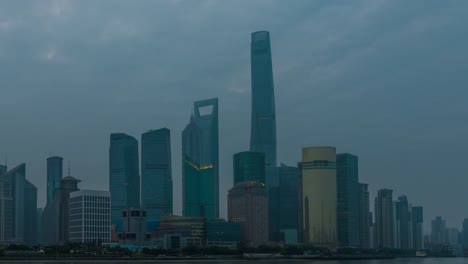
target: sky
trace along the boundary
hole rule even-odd
[[[370,183],[371,201],[379,188],[395,189],[394,198],[405,193],[412,205],[424,205],[426,228],[437,214],[446,218],[448,226],[460,228],[463,218],[468,218],[468,103],[468,15],[468,0],[366,0],[346,1],[294,0],[290,1],[258,0],[218,1],[214,0],[128,1],[112,0],[90,1],[27,0],[15,1],[0,0],[0,165],[7,156],[9,169],[25,161],[27,165],[27,178],[38,187],[39,205],[43,207],[46,197],[46,158],[52,155],[64,156],[65,172],[70,161],[71,175],[81,180],[80,189],[108,189],[108,153],[110,132],[124,132],[139,139],[146,130],[168,127],[171,131],[175,212],[181,214],[181,132],[188,122],[194,100],[219,97],[221,216],[226,217],[226,194],[232,183],[232,154],[249,149],[250,124],[250,33],[259,30],[269,30],[271,35],[275,87],[278,145],[278,161],[293,166],[300,160],[302,146],[335,145],[339,153],[346,152],[359,156],[360,182]]]

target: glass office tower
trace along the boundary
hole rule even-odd
[[[338,241],[340,246],[350,246],[355,247],[360,245],[359,236],[359,194],[358,171],[358,157],[348,153],[343,153],[341,154],[337,154],[336,160],[337,180],[337,223]]]
[[[236,153],[233,157],[234,175],[234,185],[241,182],[246,181],[253,181],[261,183],[265,183],[265,154],[260,152],[243,151],[245,152]]]
[[[24,243],[28,245],[37,245],[38,243],[37,216],[37,188],[29,181],[25,178],[24,203]]]
[[[61,157],[56,156],[52,157],[47,158],[47,205],[53,200],[54,194],[55,189],[60,188],[60,182],[63,177],[63,158]]]
[[[252,96],[251,129],[251,135],[250,150],[252,151],[265,153],[265,160],[266,166],[276,166],[277,162],[276,143],[276,126],[275,107],[274,88],[272,62],[270,39],[269,32],[265,31],[258,31],[251,34],[251,76]]]
[[[183,216],[215,218],[219,218],[219,160],[218,117],[218,98],[214,98],[205,100],[194,102],[194,114],[191,115],[190,121],[182,133],[182,157],[183,179]]]
[[[142,134],[141,141],[141,175],[142,207],[146,210],[148,221],[159,221],[162,216],[172,215],[173,209],[173,187],[172,178],[171,153],[170,130],[166,128],[154,130]]]
[[[111,193],[111,220],[113,225],[116,225],[118,231],[120,231],[122,227],[122,220],[121,213],[123,209],[131,207],[138,208],[140,207],[140,187],[139,166],[138,143],[136,139],[123,133],[115,133],[110,135],[109,164],[109,189]]]
[[[6,243],[13,240],[13,223],[14,219],[13,204],[12,183],[10,175],[7,172],[7,167],[0,164],[0,242]]]

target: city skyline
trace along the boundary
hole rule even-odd
[[[186,67],[174,71],[174,64],[166,65],[170,73],[189,81],[168,83],[157,75],[152,78],[134,73],[123,74],[130,68],[119,56],[115,68],[121,77],[108,73],[101,76],[91,75],[87,81],[72,81],[66,69],[78,73],[84,64],[75,64],[76,54],[58,44],[52,45],[42,41],[45,57],[26,56],[11,67],[25,66],[30,60],[46,67],[33,64],[19,72],[31,73],[30,79],[16,78],[20,81],[1,78],[10,102],[0,105],[0,118],[7,121],[0,138],[1,156],[8,155],[9,169],[25,161],[28,166],[28,177],[38,189],[39,206],[45,205],[46,158],[54,154],[71,161],[72,175],[87,183],[86,189],[107,189],[106,153],[109,133],[122,131],[138,138],[142,131],[167,127],[173,131],[172,143],[175,193],[181,190],[180,149],[180,131],[187,121],[191,102],[216,96],[220,99],[220,194],[225,194],[232,183],[232,154],[248,149],[250,116],[248,92],[250,88],[248,71],[249,53],[248,33],[258,30],[270,30],[275,64],[275,89],[277,105],[278,143],[278,161],[294,167],[300,159],[300,149],[305,146],[326,145],[336,146],[338,151],[353,153],[360,157],[360,176],[370,187],[372,200],[379,188],[395,189],[395,198],[405,193],[411,201],[424,206],[426,231],[429,220],[438,214],[447,219],[447,225],[459,227],[466,211],[460,202],[466,195],[460,188],[466,184],[466,166],[461,162],[466,143],[459,141],[467,127],[449,119],[464,120],[466,111],[459,100],[465,96],[442,95],[434,89],[452,79],[462,80],[456,85],[442,88],[464,95],[464,91],[457,87],[467,79],[460,75],[453,76],[441,69],[458,61],[458,57],[439,52],[432,56],[427,55],[438,49],[419,49],[410,45],[410,50],[435,62],[443,62],[440,67],[419,68],[419,78],[409,78],[403,70],[401,82],[392,83],[390,78],[384,78],[388,83],[379,87],[380,82],[350,82],[350,92],[346,81],[352,73],[363,79],[363,73],[378,74],[377,70],[358,63],[357,70],[344,70],[342,64],[326,63],[332,56],[316,56],[321,47],[309,45],[315,41],[296,34],[304,31],[314,35],[332,37],[327,33],[295,29],[292,25],[279,26],[272,20],[264,23],[243,24],[242,28],[231,26],[236,29],[232,34],[235,57],[239,56],[230,68],[232,57],[222,57],[231,35],[221,34],[215,43],[192,35],[186,37],[195,40],[195,48],[202,54],[187,58],[192,62],[204,59],[193,76]],[[8,23],[1,22],[0,34],[13,34],[22,24],[6,15]],[[419,37],[429,37],[425,32],[424,18],[428,15],[423,12],[422,21],[414,25],[409,17],[399,23],[413,25]],[[378,43],[369,50],[364,49],[358,55],[370,59],[366,52],[374,55],[385,50],[386,45]],[[55,20],[74,12],[79,5],[60,6]],[[356,120],[358,129],[350,127],[338,130],[329,119],[351,126],[348,119]],[[448,34],[435,27],[436,36],[452,37],[462,30],[456,27]],[[206,79],[213,72],[218,73],[223,77],[214,81],[192,78],[200,74]],[[155,72],[161,57],[151,54],[150,59],[151,71]],[[435,177],[444,173],[454,181],[440,185]],[[32,138],[37,134],[43,134],[41,141],[22,145],[24,138]],[[441,148],[446,155],[435,157],[420,154]],[[291,58],[303,63],[305,59],[316,62],[303,69],[292,62]],[[310,126],[303,124],[304,120],[310,120],[314,112],[326,112],[313,121]],[[226,216],[226,197],[220,195],[221,216]],[[387,68],[398,63],[386,57],[378,57]],[[9,44],[3,44],[0,54],[8,59]],[[450,7],[435,12],[442,14],[459,14]],[[418,95],[418,105],[400,94]],[[127,58],[131,55],[118,46],[110,54],[122,53]],[[51,81],[45,81],[34,75],[35,70],[46,75]],[[175,212],[181,214],[181,202],[179,197],[175,202]],[[456,166],[448,169],[437,164],[448,162],[447,158]],[[211,33],[212,28],[202,22],[202,33]],[[123,76],[131,80],[119,85],[105,78],[122,81]],[[297,3],[278,14],[283,19]],[[389,52],[401,58],[406,54],[390,48]],[[30,80],[38,81],[37,87],[41,87],[41,95],[37,93]],[[431,198],[442,189],[448,192],[438,199]],[[181,46],[175,45],[175,50],[168,48],[170,54],[176,50],[186,55]],[[441,127],[430,125],[434,118],[443,122]],[[384,10],[378,5],[375,10],[368,11],[375,15]],[[174,93],[164,94],[170,87],[180,87]],[[102,51],[100,47],[92,46],[86,52]],[[136,43],[147,44],[159,41],[146,39]],[[434,87],[424,81],[436,77]],[[347,64],[357,61],[350,53],[348,58]],[[454,20],[444,21],[441,25],[455,25]],[[367,38],[357,35],[357,45]],[[144,59],[128,60],[130,66]],[[107,35],[108,38],[126,38],[121,35]],[[435,104],[437,112],[425,112]],[[344,5],[359,10],[360,4]],[[337,50],[322,47],[326,54]],[[335,14],[340,12],[329,7],[328,13]],[[105,63],[114,62],[107,57],[101,57]],[[177,67],[181,57],[175,57],[173,61]],[[459,65],[459,69],[465,72],[466,64]],[[42,100],[41,104],[35,104],[36,96]],[[46,128],[52,124],[60,124],[52,129]],[[203,58],[215,54],[217,59]],[[58,97],[47,97],[57,91]],[[136,21],[128,16],[123,21]],[[75,24],[67,21],[64,28]],[[200,46],[210,46],[210,52]],[[23,92],[29,95],[21,101]],[[339,108],[334,112],[327,112],[331,108]],[[175,41],[181,36],[171,35]],[[410,12],[416,12],[410,3]],[[295,42],[296,35],[303,40]],[[38,131],[29,129],[33,124]],[[84,89],[85,93],[71,88]],[[338,43],[332,39],[330,46]],[[82,57],[89,59],[90,53]],[[54,115],[58,109],[63,112]],[[453,205],[446,209],[446,203]],[[425,188],[418,187],[424,182]],[[34,10],[39,13],[48,11]],[[400,110],[394,110],[396,104]],[[392,36],[387,36],[392,43]]]

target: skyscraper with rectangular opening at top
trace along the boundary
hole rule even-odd
[[[190,121],[182,133],[182,151],[183,187],[183,215],[193,217],[205,217],[211,219],[219,217],[219,155],[218,122],[218,98],[206,99],[208,100],[196,101],[194,104],[194,114],[191,115]]]

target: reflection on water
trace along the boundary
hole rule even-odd
[[[420,258],[418,259],[414,258],[414,259],[407,258],[405,259],[381,260],[364,260],[342,261],[321,261],[299,260],[266,260],[258,261],[236,260],[230,260],[226,261],[220,260],[190,260],[156,261],[150,260],[120,261],[91,261],[87,260],[79,261],[42,261],[4,261],[0,260],[0,263],[5,263],[26,264],[30,263],[39,264],[112,264],[116,263],[121,264],[152,264],[150,263],[165,264],[173,263],[182,264],[197,263],[222,264],[255,263],[260,262],[263,264],[288,264],[290,263],[299,264],[356,264],[360,263],[367,264],[468,264],[468,258],[428,258],[424,259]]]

